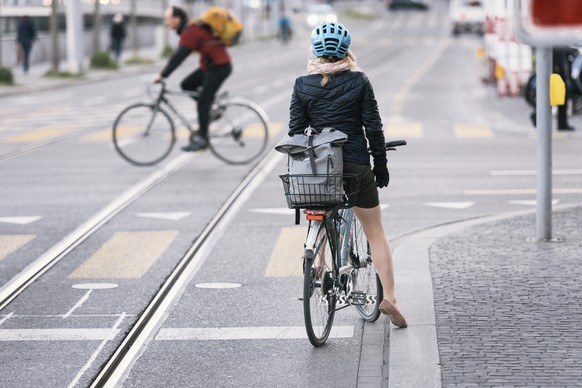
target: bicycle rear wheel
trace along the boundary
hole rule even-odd
[[[350,231],[349,250],[350,260],[354,270],[352,276],[354,291],[363,292],[366,294],[366,305],[354,305],[362,318],[367,321],[372,322],[376,321],[380,315],[379,306],[383,297],[383,288],[372,261],[370,247],[360,222],[354,214]]]
[[[124,159],[133,164],[139,166],[150,166],[158,163],[169,155],[176,141],[174,126],[169,114],[161,108],[156,108],[154,104],[139,103],[128,107],[121,112],[116,119],[113,125],[113,142],[116,150]]]
[[[328,245],[328,240],[325,236],[325,226],[321,222],[318,240],[314,251],[306,250],[304,256],[304,291],[303,295],[304,315],[306,330],[308,338],[312,345],[316,347],[322,346],[326,341],[331,331],[335,314],[335,310],[337,299],[334,287],[333,276],[333,264],[332,251]]]
[[[256,108],[249,103],[241,101],[228,101],[211,110],[212,120],[210,125],[208,139],[211,152],[220,159],[229,164],[245,164],[250,162],[259,156],[265,150],[268,140],[268,126],[266,121]]]

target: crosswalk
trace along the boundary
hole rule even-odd
[[[180,232],[175,228],[156,230],[122,230],[115,233],[99,245],[93,253],[66,276],[69,280],[92,280],[139,279],[144,276],[175,242]],[[282,226],[272,232],[278,234],[264,270],[264,277],[269,278],[302,276],[302,264],[301,260],[306,233],[306,224],[298,226]],[[519,199],[518,195],[535,195],[535,189],[490,189],[486,190],[467,190],[463,193],[468,200],[453,202],[421,202],[418,206],[440,209],[451,212],[461,212],[478,205],[478,196],[484,197],[499,196],[506,203],[518,208],[535,207],[537,201]],[[0,234],[0,262],[17,260],[18,252],[36,239],[36,235],[29,233]],[[163,218],[165,220],[179,220],[191,214],[187,212],[163,213],[136,213],[135,217]],[[293,211],[286,208],[248,209],[252,213],[277,215],[283,217],[292,217]],[[582,188],[555,188],[553,194],[574,195],[582,194]],[[555,198],[552,205],[556,205],[561,201]]]
[[[21,133],[8,135],[0,131],[0,144],[12,145],[37,143],[44,142],[78,134],[77,140],[84,143],[91,142],[112,142],[112,131],[109,126],[105,126],[101,129],[90,131],[77,127],[62,127],[41,127],[31,131],[25,131]],[[440,139],[459,139],[463,140],[478,139],[484,140],[497,138],[500,134],[490,126],[482,123],[460,122],[450,122],[445,124],[439,122],[438,129]],[[427,137],[427,131],[436,128],[430,123],[424,123],[420,121],[383,118],[386,139],[402,138],[407,139],[419,139]],[[270,125],[270,135],[274,137],[286,129],[286,123],[273,121]],[[176,130],[177,139],[188,139],[189,133],[186,128],[181,127]],[[121,137],[131,135],[141,128],[121,127]],[[568,140],[569,134],[561,133],[553,133],[553,140]],[[537,134],[524,131],[523,136],[535,142]]]

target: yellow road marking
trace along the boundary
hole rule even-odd
[[[421,123],[417,122],[393,122],[385,125],[385,131],[387,139],[401,138],[419,138],[423,136],[423,127]]]
[[[131,126],[126,126],[118,127],[117,130],[117,138],[120,139],[124,138],[129,137],[142,132],[145,128],[144,126],[140,125],[135,125]]]
[[[31,119],[38,117],[46,117],[52,114],[59,113],[65,111],[66,107],[64,106],[60,106],[56,107],[53,107],[41,109],[30,112],[20,113],[9,116],[2,121],[5,123],[18,123],[24,120]]]
[[[30,241],[36,237],[33,235],[0,235],[0,261],[16,250],[23,246]]]
[[[563,140],[568,138],[567,134],[565,133],[553,132],[551,137],[552,137],[553,140]],[[537,132],[532,132],[529,134],[529,138],[534,140],[537,139]]]
[[[286,227],[281,230],[279,237],[272,254],[265,273],[265,277],[277,277],[302,276],[302,266],[303,246],[305,242],[307,230],[305,226],[296,226],[292,227]]]
[[[165,231],[116,232],[111,239],[101,246],[97,252],[67,277],[71,279],[88,278],[103,278],[107,279],[122,278],[138,278],[144,275],[154,262],[162,255],[179,233],[176,229]]]
[[[466,195],[517,195],[532,194],[536,194],[536,189],[493,189],[489,190],[486,189],[482,190],[465,190],[464,193]],[[559,188],[551,190],[553,194],[582,194],[582,188]]]
[[[102,130],[88,135],[82,138],[83,141],[112,141],[112,129],[110,128],[108,129]]]
[[[181,126],[178,128],[176,128],[176,139],[181,140],[188,140],[190,137],[191,132],[185,126]]]
[[[454,130],[455,134],[458,138],[467,139],[471,139],[480,138],[478,139],[487,138],[494,138],[494,134],[492,130],[488,127],[483,125],[473,124],[458,123],[454,125]]]
[[[44,140],[60,136],[67,133],[69,133],[73,130],[70,128],[45,128],[32,132],[23,134],[10,137],[3,140],[5,142],[11,143],[26,142],[31,142]]]

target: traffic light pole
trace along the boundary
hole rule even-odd
[[[550,77],[552,66],[552,48],[544,47],[536,47],[536,111],[537,145],[537,155],[536,159],[537,167],[537,202],[536,225],[536,237],[538,241],[550,241],[552,237],[552,156],[551,117],[550,94]]]

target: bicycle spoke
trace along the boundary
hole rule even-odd
[[[136,104],[126,109],[119,115],[114,124],[113,129],[113,139],[115,147],[118,152],[123,158],[132,163],[138,165],[152,165],[157,163],[166,157],[171,151],[175,143],[175,139],[173,125],[168,114],[161,110],[155,110],[153,105],[149,104]]]
[[[209,139],[211,151],[219,158],[230,164],[242,164],[250,162],[261,154],[264,150],[268,141],[268,128],[266,123],[258,112],[254,110],[251,106],[241,102],[227,102],[213,113],[216,117],[210,125],[209,132]]]
[[[304,277],[304,312],[307,335],[311,343],[315,346],[320,346],[324,344],[328,337],[332,326],[335,313],[336,299],[333,278],[333,266],[332,253],[330,248],[327,244],[327,239],[323,235],[325,227],[321,226],[318,242],[316,245],[315,252],[307,251],[305,260],[306,266]]]

